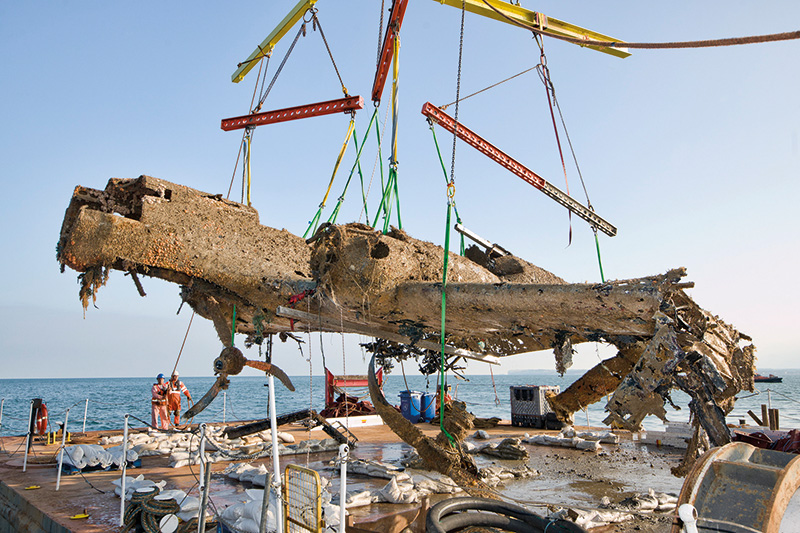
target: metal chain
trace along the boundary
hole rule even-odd
[[[305,35],[306,29],[306,22],[304,21],[297,33],[294,39],[271,81],[265,93],[261,97],[258,104],[253,111],[258,111],[261,107],[272,89],[276,81],[301,35]]]
[[[263,74],[260,81],[261,89],[259,96],[259,101],[262,101],[262,98],[264,98],[264,92],[266,85],[266,78],[271,57],[271,53],[266,56],[266,64],[264,65]],[[251,101],[251,109],[253,103]],[[257,84],[258,86],[258,81]]]
[[[454,117],[454,127],[453,144],[450,177],[450,183],[454,182],[456,151],[458,124],[458,118],[461,78],[462,66],[463,46],[466,0],[462,0],[462,7],[460,33],[459,46],[457,82]]]
[[[385,0],[381,0],[380,16],[380,20],[378,28],[378,39],[377,50],[376,67],[380,65],[380,60],[381,56],[383,39],[384,39],[383,34],[384,17],[385,5]]]
[[[314,24],[313,28],[318,28],[336,73],[345,96],[349,96],[347,89],[343,81],[331,51],[324,33],[320,22],[316,14],[317,10],[312,10],[312,19]]]

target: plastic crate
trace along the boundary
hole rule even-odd
[[[527,385],[525,386],[510,386],[511,420],[513,426],[554,429],[560,429],[560,425],[546,399],[546,393],[551,392],[556,394],[560,393],[560,386],[539,386]]]

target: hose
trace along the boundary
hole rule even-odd
[[[561,519],[551,520],[542,517],[520,506],[492,499],[469,497],[462,497],[442,501],[432,507],[426,518],[426,533],[445,533],[471,525],[479,525],[499,527],[505,527],[511,531],[529,533],[586,533],[585,529],[570,521]],[[458,512],[471,510],[492,512],[496,514],[464,513],[448,516]]]

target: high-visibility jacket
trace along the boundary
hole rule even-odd
[[[166,400],[167,384],[161,384],[155,383],[152,388],[152,396],[151,403],[159,405],[166,404]]]
[[[181,406],[180,394],[183,393],[190,399],[190,395],[188,390],[182,382],[179,379],[177,382],[169,381],[168,385],[167,406],[169,411],[180,410]]]

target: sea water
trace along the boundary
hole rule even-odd
[[[123,427],[125,413],[131,415],[130,423],[134,428],[150,424],[150,390],[154,382],[152,378],[77,378],[73,379],[0,379],[0,401],[2,405],[0,436],[26,434],[31,398],[42,398],[48,407],[51,428],[55,430],[64,422],[69,409],[68,431],[77,432],[97,430],[117,430]],[[582,375],[582,371],[569,370],[563,377],[552,371],[536,371],[524,374],[496,375],[472,375],[460,380],[450,374],[447,379],[453,397],[466,403],[469,410],[478,417],[498,417],[507,420],[511,418],[509,386],[526,385],[559,386],[562,391]],[[783,377],[783,383],[756,383],[756,392],[740,392],[734,409],[727,417],[728,423],[738,424],[743,420],[750,425],[756,424],[746,413],[750,409],[760,417],[762,404],[779,409],[781,429],[800,428],[800,369],[771,371]],[[260,419],[268,416],[268,390],[266,376],[231,376],[230,386],[194,419],[193,423]],[[324,409],[324,377],[292,376],[296,391],[292,393],[276,380],[276,410],[278,415],[309,408],[320,410]],[[399,391],[406,390],[436,393],[438,376],[403,375],[396,370],[387,379],[383,391],[391,404],[399,406]],[[575,423],[581,425],[602,426],[606,416],[604,399],[575,414]],[[688,422],[690,397],[680,391],[672,391],[672,401],[679,410],[667,406],[667,419],[672,422]],[[194,400],[198,401],[214,383],[214,377],[182,377]],[[660,419],[650,416],[642,423],[645,430],[663,430],[664,426]],[[366,390],[353,390],[355,394],[369,400]],[[186,399],[182,396],[184,413],[187,408]]]

